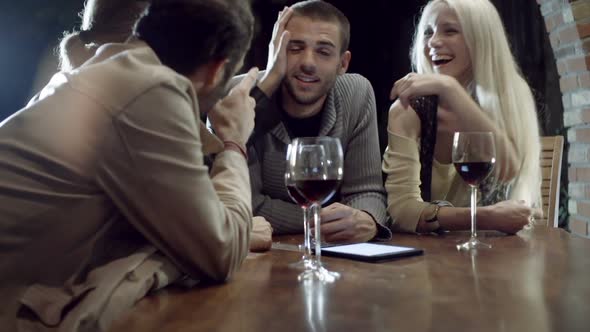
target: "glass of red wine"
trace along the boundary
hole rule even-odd
[[[303,251],[303,255],[300,261],[288,265],[292,268],[301,269],[305,269],[308,265],[313,264],[312,258],[310,231],[311,227],[310,223],[311,219],[309,215],[310,210],[308,208],[309,202],[297,189],[291,173],[291,170],[289,166],[289,161],[294,150],[293,148],[293,144],[288,144],[286,157],[287,161],[287,165],[285,173],[285,185],[289,196],[292,200],[294,202],[301,207],[303,213],[304,235],[304,242],[302,247]]]
[[[491,245],[481,242],[477,237],[476,226],[477,192],[478,185],[490,175],[495,163],[495,148],[494,137],[491,132],[455,132],[453,141],[452,156],[452,160],[457,172],[461,177],[471,188],[471,237],[467,242],[457,245],[457,250],[467,250],[485,248],[491,248]]]
[[[294,139],[291,144],[291,149],[287,163],[287,174],[295,184],[295,188],[307,201],[307,207],[310,211],[314,223],[315,255],[311,257],[311,264],[306,265],[304,270],[298,277],[298,281],[313,280],[319,280],[325,282],[332,282],[340,277],[339,273],[329,271],[322,266],[321,259],[321,248],[320,213],[321,205],[327,201],[334,195],[340,184],[343,174],[343,153],[339,139],[330,137],[306,137]],[[304,243],[310,243],[310,230]]]

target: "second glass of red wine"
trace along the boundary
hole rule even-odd
[[[477,203],[477,193],[478,185],[490,175],[495,163],[495,146],[493,133],[489,132],[455,132],[454,135],[452,153],[452,160],[456,170],[463,180],[468,184],[471,189],[471,237],[467,242],[457,245],[457,250],[467,250],[485,248],[491,248],[492,245],[481,242],[477,237],[476,225]]]
[[[295,188],[307,201],[307,207],[311,212],[308,216],[313,216],[315,244],[315,254],[312,258],[312,264],[306,265],[304,270],[298,277],[298,281],[313,280],[319,280],[325,282],[332,282],[341,277],[339,273],[329,271],[322,266],[321,259],[321,237],[320,211],[321,205],[330,199],[338,188],[343,176],[343,153],[339,139],[330,137],[305,137],[294,139],[291,144],[290,156],[287,162],[287,168],[290,178],[295,182]]]

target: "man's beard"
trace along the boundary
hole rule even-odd
[[[304,106],[313,105],[329,93],[330,90],[334,87],[336,79],[336,75],[333,79],[320,86],[317,93],[309,95],[298,94],[295,87],[288,79],[283,80],[283,84],[287,92],[291,98],[298,104]]]

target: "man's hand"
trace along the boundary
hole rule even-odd
[[[250,251],[257,252],[265,251],[270,249],[272,244],[272,228],[269,222],[266,221],[264,217],[257,216],[253,218],[253,227],[251,232],[250,247]]]
[[[279,86],[287,70],[287,46],[290,40],[290,36],[289,31],[285,30],[286,26],[293,13],[292,8],[286,7],[281,11],[279,13],[278,18],[274,25],[272,38],[269,44],[269,50],[267,64],[265,74],[257,85],[267,96],[271,96]]]
[[[208,114],[209,119],[216,134],[222,141],[231,141],[244,146],[246,143],[254,127],[254,118],[255,114],[254,110],[256,103],[254,99],[249,96],[250,91],[255,84],[258,72],[258,68],[252,68],[238,84],[231,90],[227,96],[218,102]]]
[[[334,203],[322,209],[320,213],[321,223],[321,233],[325,241],[335,243],[346,243],[365,242],[371,240],[376,234],[377,230],[376,223],[372,217],[367,213],[339,203]]]

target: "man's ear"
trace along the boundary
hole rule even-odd
[[[219,83],[223,80],[226,68],[226,66],[229,61],[228,59],[221,59],[219,60],[212,60],[205,64],[204,67],[203,87],[208,90],[209,89],[213,89],[218,86]]]
[[[341,59],[340,68],[338,74],[341,75],[345,73],[346,73],[347,69],[348,69],[351,58],[351,53],[350,51],[346,51],[342,54]]]

